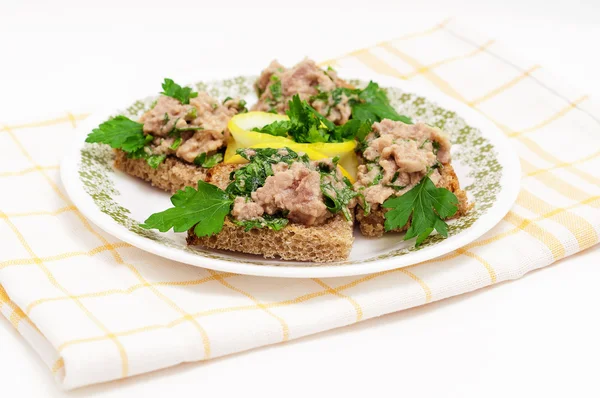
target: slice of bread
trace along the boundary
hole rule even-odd
[[[353,223],[345,219],[343,215],[339,214],[321,225],[308,227],[298,224],[289,224],[280,231],[274,231],[268,228],[255,229],[245,232],[244,228],[236,225],[227,218],[221,232],[215,236],[198,238],[190,229],[187,240],[188,245],[198,245],[209,248],[261,255],[267,258],[279,258],[286,260],[321,262],[343,261],[348,258],[354,240],[353,235]]]
[[[226,219],[223,229],[219,234],[209,237],[198,238],[192,230],[188,231],[187,245],[198,245],[209,248],[261,255],[267,258],[280,258],[286,260],[321,262],[327,262],[342,261],[348,258],[354,240],[353,235],[353,220],[347,221],[341,213],[329,219],[322,225],[314,226],[307,226],[291,223],[278,232],[267,228],[253,229],[247,232],[241,227]],[[223,189],[229,184],[229,174],[239,166],[233,165],[218,165],[211,169],[207,181]]]
[[[381,206],[373,207],[368,215],[364,215],[363,209],[359,206],[356,206],[356,218],[359,224],[360,228],[362,234],[369,237],[380,237],[386,232],[384,226],[386,209],[382,208]],[[441,179],[438,187],[446,188],[455,194],[459,202],[458,207],[458,211],[454,218],[464,215],[470,210],[473,205],[468,202],[466,192],[460,189],[459,181],[452,166],[448,164],[441,169]],[[399,232],[407,230],[411,222],[403,227],[392,231]]]
[[[169,192],[173,193],[188,186],[196,187],[199,180],[205,181],[208,176],[208,169],[189,164],[175,157],[169,156],[155,169],[149,166],[145,159],[130,159],[125,152],[117,149],[115,159],[115,167],[120,170],[151,183],[151,185]]]

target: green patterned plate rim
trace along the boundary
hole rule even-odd
[[[493,124],[472,109],[436,91],[384,76],[375,76],[351,80],[359,87],[372,78],[386,89],[391,103],[399,112],[415,119],[438,127],[449,134],[453,145],[452,153],[453,163],[461,184],[476,205],[469,214],[449,223],[449,236],[446,240],[434,233],[417,249],[412,241],[404,242],[401,234],[386,234],[385,238],[373,239],[363,237],[355,230],[355,243],[349,260],[335,263],[322,264],[269,260],[256,256],[186,246],[185,234],[165,233],[146,230],[137,225],[150,214],[168,207],[170,195],[113,168],[114,152],[106,145],[84,143],[85,136],[100,123],[112,115],[121,114],[136,120],[150,105],[157,96],[145,97],[124,107],[94,114],[79,128],[75,145],[69,150],[61,165],[62,179],[69,195],[85,216],[107,232],[139,248],[172,260],[212,269],[245,274],[286,277],[327,277],[365,274],[411,265],[446,254],[475,240],[499,222],[509,210],[518,195],[520,180],[520,166],[518,158],[504,134]],[[217,98],[242,96],[252,105],[256,100],[252,85],[257,76],[239,76],[192,84],[198,90],[203,90]]]

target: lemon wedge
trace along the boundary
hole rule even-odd
[[[287,137],[278,136],[252,131],[253,128],[261,128],[276,121],[289,120],[288,116],[264,112],[249,112],[234,116],[227,125],[231,135],[224,157],[224,164],[237,164],[247,162],[242,157],[236,154],[237,149],[248,148],[280,148],[287,147],[297,152],[303,152],[312,160],[318,160],[340,156],[339,168],[342,174],[354,182],[358,163],[354,150],[356,146],[356,141],[348,141],[340,143],[298,143]]]

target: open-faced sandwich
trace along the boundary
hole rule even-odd
[[[227,124],[232,116],[246,111],[244,100],[227,98],[222,103],[205,92],[193,92],[189,87],[181,87],[170,79],[165,79],[162,92],[149,111],[143,114],[137,123],[123,116],[118,116],[102,124],[89,135],[86,141],[104,143],[112,146],[116,152],[115,166],[119,169],[149,182],[154,186],[173,193],[187,186],[195,186],[199,180],[206,180],[207,170],[221,162],[228,138]]]
[[[353,215],[348,207],[356,195],[350,182],[339,170],[335,160],[327,159],[313,161],[305,154],[301,155],[289,148],[241,149],[239,154],[250,162],[240,166],[221,165],[214,168],[208,181],[198,183],[197,190],[190,187],[175,194],[172,199],[173,207],[148,218],[143,226],[147,228],[154,228],[164,232],[172,228],[177,232],[188,231],[188,244],[212,248],[236,251],[293,260],[325,262],[345,259],[349,255],[353,240]]]
[[[405,231],[404,240],[415,238],[418,246],[434,231],[445,237],[448,233],[446,219],[464,215],[471,207],[451,164],[451,141],[443,131],[400,114],[390,105],[386,92],[372,81],[363,88],[356,88],[339,78],[332,68],[320,69],[312,60],[305,60],[289,69],[274,61],[264,70],[255,83],[258,99],[251,112],[245,110],[245,101],[228,99],[221,104],[204,93],[195,93],[166,79],[163,94],[152,108],[136,122],[120,116],[105,122],[88,137],[88,142],[103,142],[117,149],[116,167],[175,194],[171,199],[173,207],[150,216],[141,226],[162,231],[188,232],[187,244],[291,260],[321,262],[341,261],[348,258],[353,242],[353,225],[357,222],[363,235],[376,238],[387,232]]]

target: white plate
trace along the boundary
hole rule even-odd
[[[323,264],[268,260],[258,256],[186,247],[185,234],[165,233],[145,230],[137,226],[151,214],[170,207],[169,195],[140,180],[112,168],[112,150],[105,145],[83,143],[87,134],[110,116],[124,114],[131,118],[138,118],[155,98],[148,97],[127,106],[93,114],[79,127],[75,143],[68,151],[61,164],[62,180],[71,199],[83,214],[105,231],[141,249],[172,260],[206,268],[243,274],[279,277],[332,277],[365,274],[408,266],[446,254],[471,242],[496,225],[507,213],[516,199],[520,183],[520,163],[505,135],[493,124],[469,107],[438,92],[384,76],[373,75],[365,77],[387,88],[391,103],[402,113],[433,125],[437,125],[449,133],[453,144],[453,164],[462,186],[476,205],[467,216],[449,222],[449,238],[443,239],[434,233],[418,249],[414,249],[414,240],[402,241],[403,234],[391,233],[379,239],[368,239],[355,230],[355,243],[348,261],[329,264]],[[218,98],[242,96],[251,104],[257,100],[252,90],[253,76],[243,76],[194,84],[198,90],[206,90]]]

